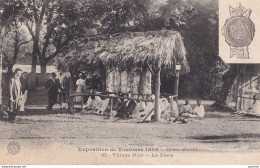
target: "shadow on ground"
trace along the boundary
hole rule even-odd
[[[190,139],[198,141],[204,143],[219,143],[242,142],[260,142],[260,134],[255,134],[249,133],[251,134],[236,134],[220,135],[202,136],[191,136],[186,138],[189,139]]]
[[[26,112],[19,112],[18,116],[33,116],[46,115],[61,114],[68,114],[68,110],[63,110],[57,109],[56,111],[56,109],[52,111],[48,111],[47,109],[27,109]]]

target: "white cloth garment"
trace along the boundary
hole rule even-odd
[[[160,117],[166,119],[173,114],[172,107],[171,103],[169,103],[167,98],[163,98],[159,100],[160,106],[160,113],[161,111]]]
[[[87,101],[88,102],[84,104],[83,107],[84,109],[88,109],[91,104],[92,104],[92,100],[90,96]]]
[[[259,114],[260,116],[260,101],[258,100],[253,104],[252,109],[252,113],[257,114]]]
[[[108,108],[110,100],[111,99],[107,98],[103,100],[101,100],[101,106],[98,110],[98,107],[97,108],[96,107],[97,111],[94,111],[95,114],[103,115],[106,109]]]
[[[95,110],[96,109],[100,109],[100,108],[102,105],[102,101],[100,97],[99,96],[95,96],[95,98],[93,99],[91,104],[89,108]]]
[[[138,116],[138,119],[143,120],[151,111],[154,107],[154,103],[152,102],[147,102],[146,107],[145,105],[144,111],[141,111]],[[152,115],[154,115],[154,110],[148,117],[146,120],[151,120]]]
[[[139,113],[143,111],[144,111],[145,107],[145,102],[141,101],[142,102],[138,102],[133,112],[132,113],[131,118],[138,118]]]
[[[95,96],[94,100],[93,98],[92,100],[90,96],[87,102],[83,107],[83,111],[81,112],[85,113],[89,113],[89,114],[94,112],[95,111],[96,111],[101,108],[102,104],[102,101],[100,97],[99,96]]]
[[[20,79],[15,77],[15,81],[17,88],[18,93],[22,94],[21,93],[21,84]],[[22,96],[22,95],[21,94],[21,96]]]
[[[28,91],[26,89],[25,92],[22,96],[22,100],[20,108],[20,111],[25,111],[25,105],[27,98]]]
[[[83,79],[78,79],[76,82],[77,88],[76,92],[79,93],[83,93],[85,89],[85,80]],[[81,102],[82,100],[82,96],[76,96],[75,101],[77,102]]]
[[[180,108],[180,113],[192,113],[193,111],[190,105],[189,104],[187,105],[182,105],[181,110]]]
[[[178,116],[179,115],[179,111],[178,106],[176,102],[176,100],[175,102],[172,98],[170,103],[171,105],[171,109],[175,116]]]
[[[193,111],[196,115],[197,114],[198,117],[203,118],[205,114],[204,106],[202,105],[198,106],[198,104]]]

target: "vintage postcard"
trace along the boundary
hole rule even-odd
[[[253,167],[260,164],[260,48],[260,21],[260,1],[255,0],[89,0],[0,0],[0,26],[1,30],[0,63],[0,165],[207,165],[247,165]]]

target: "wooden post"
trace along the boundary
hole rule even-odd
[[[73,79],[73,74],[74,73],[70,72],[70,76],[69,81],[70,79],[69,83],[70,81],[69,85],[68,96],[68,108],[70,113],[73,113],[74,109],[74,105],[73,101],[74,97],[70,97],[70,94],[73,93],[73,82],[72,77]]]
[[[176,103],[178,103],[178,94],[179,90],[178,92],[179,86],[179,71],[176,71],[175,81],[174,90],[174,95],[177,95],[176,99]]]
[[[260,87],[259,85],[260,83],[260,74],[257,74],[257,80],[258,78],[257,83],[257,88],[259,91]]]
[[[84,100],[84,96],[82,94],[81,99],[81,110],[83,110]]]
[[[110,101],[110,114],[109,118],[112,119],[113,117],[112,110],[113,112],[113,98],[111,98]]]
[[[155,75],[155,100],[154,109],[155,117],[155,121],[159,121],[160,117],[160,106],[159,102],[160,94],[160,69],[161,71],[160,67],[156,72]]]

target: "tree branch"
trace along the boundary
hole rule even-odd
[[[50,0],[45,0],[47,1],[43,1],[45,2],[42,7],[40,14],[40,16],[37,22],[36,21],[35,32],[35,37],[38,38],[39,38],[40,31],[41,29],[41,25],[43,20],[44,14],[46,10],[46,6],[47,6]]]
[[[51,22],[53,15],[52,13],[54,9],[54,6],[50,9],[49,14],[49,15],[47,19],[47,24],[48,24],[47,28],[47,32],[45,38],[46,39],[44,45],[42,52],[41,58],[45,59],[46,52],[49,44],[50,38],[54,29],[54,27],[55,26],[51,25]]]
[[[47,2],[43,4],[42,10],[40,14],[40,19],[39,17],[40,24],[42,22],[43,18],[46,8],[47,5],[49,4],[50,0],[46,0],[45,2]]]
[[[56,50],[55,52],[45,59],[46,64],[48,62],[59,54],[63,48],[64,47],[68,44],[71,39],[72,38],[67,38]]]
[[[42,54],[41,58],[45,59],[45,55],[49,44],[50,39],[53,29],[52,27],[50,31],[48,34],[47,34],[45,38],[46,38],[42,52]]]
[[[20,46],[30,42],[32,40],[27,40],[29,41],[26,41],[19,43],[17,47],[21,47]]]
[[[33,32],[32,27],[29,26],[28,22],[25,23],[25,24],[33,39],[34,41],[35,37],[35,36]]]
[[[35,0],[33,0],[33,3],[34,7],[33,5],[34,17],[36,23],[37,23],[39,19],[38,20],[38,16],[36,8]]]

